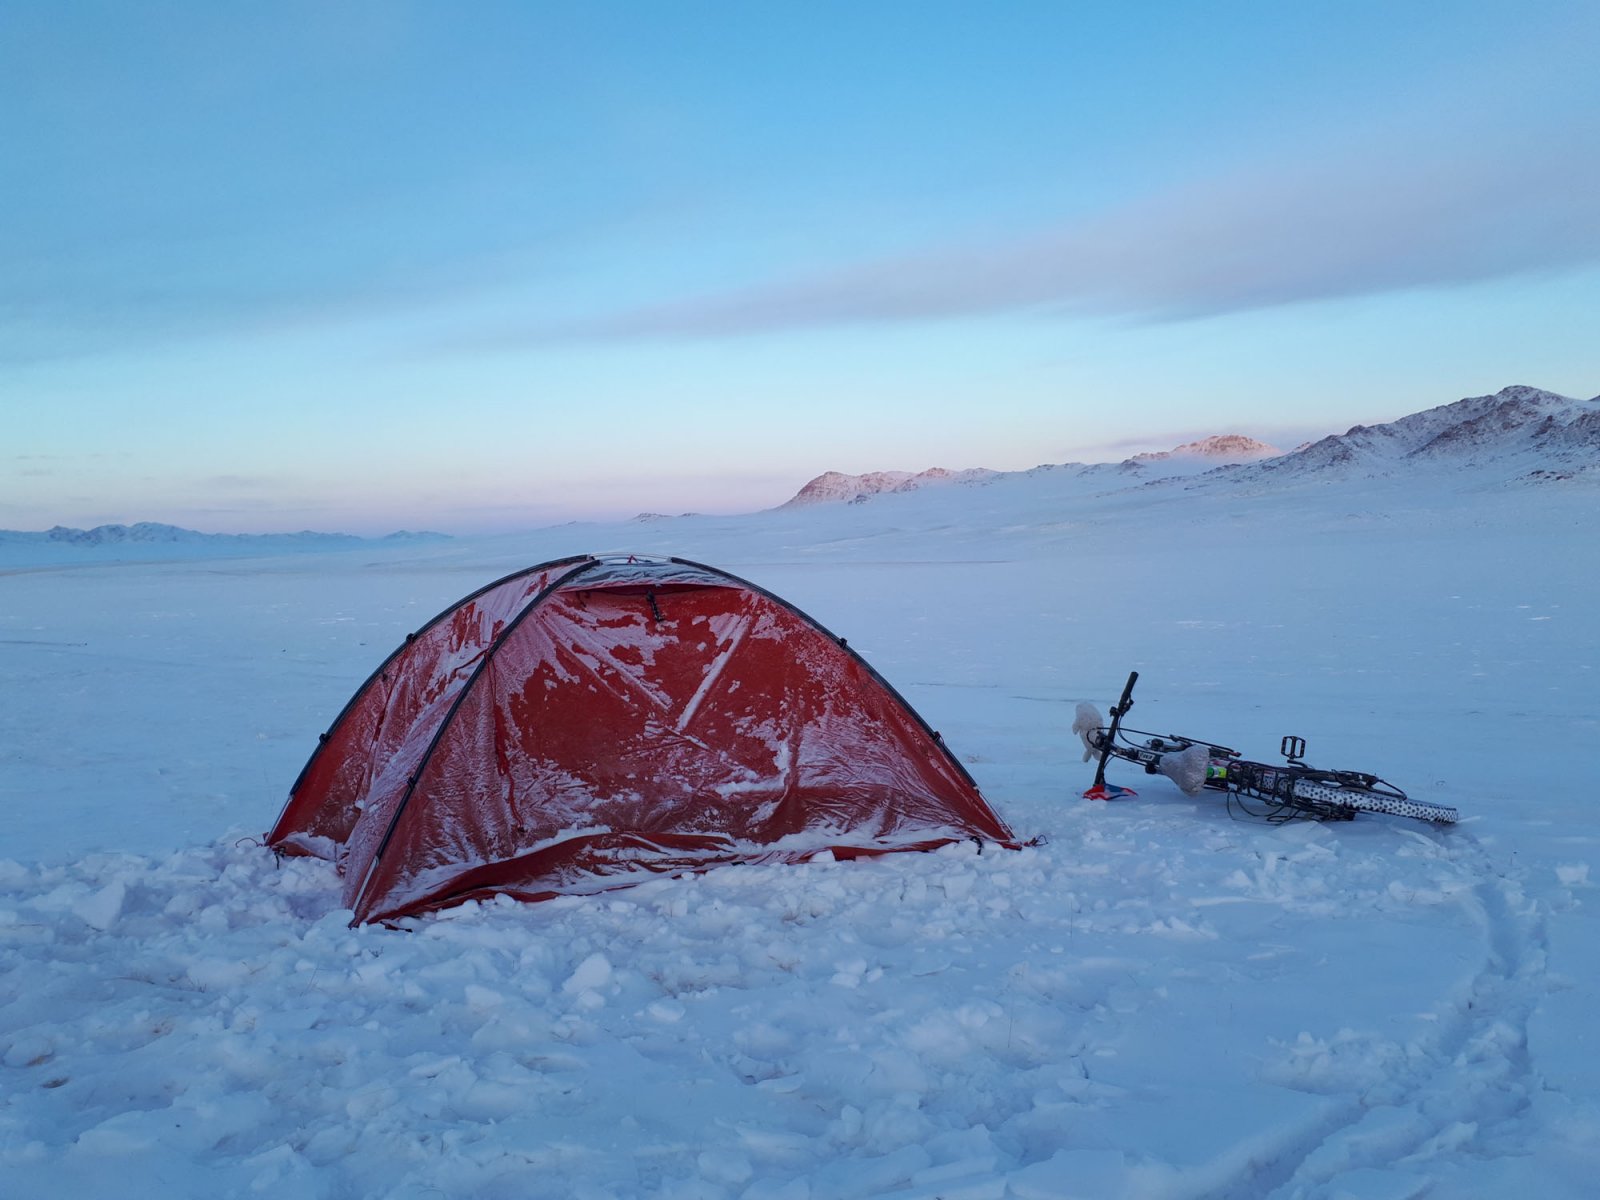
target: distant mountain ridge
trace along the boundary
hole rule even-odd
[[[1207,437],[1162,452],[1138,454],[1121,462],[1046,464],[1023,471],[1001,472],[985,469],[868,472],[857,476],[831,470],[815,477],[779,508],[791,510],[830,504],[865,503],[883,495],[1046,478],[1087,494],[1132,488],[1239,489],[1245,493],[1340,479],[1430,477],[1450,487],[1551,486],[1600,487],[1600,396],[1584,401],[1516,384],[1489,395],[1470,397],[1374,426],[1358,425],[1286,452],[1238,433]],[[218,556],[305,552],[451,540],[444,533],[401,531],[379,538],[309,531],[266,534],[205,533],[168,524],[141,522],[80,529],[61,526],[38,532],[0,530],[0,551],[5,563],[89,561],[94,551],[133,558]],[[642,512],[636,523],[679,519]]]
[[[140,522],[132,525],[109,524],[83,530],[59,525],[42,532],[0,530],[0,543],[60,544],[80,547],[178,545],[226,547],[232,545],[258,547],[338,548],[379,542],[388,543],[407,541],[427,542],[449,540],[450,535],[434,532],[399,531],[380,538],[364,538],[357,535],[308,531],[276,534],[233,534],[205,533],[173,525],[151,522]]]
[[[1021,472],[934,469],[920,473],[883,471],[852,476],[831,470],[814,478],[780,509],[832,502],[862,503],[878,495],[952,483],[984,484],[1009,476],[1049,473],[1124,485],[1161,483],[1193,475],[1222,486],[1231,480],[1263,482],[1321,475],[1390,475],[1433,468],[1474,473],[1485,482],[1541,482],[1582,477],[1600,479],[1600,398],[1580,400],[1524,385],[1512,385],[1490,395],[1470,397],[1379,425],[1355,427],[1286,452],[1247,436],[1232,434],[1208,437],[1167,451],[1139,454],[1117,463],[1045,465]]]
[[[1283,451],[1255,439],[1235,434],[1209,437],[1162,452],[1141,453],[1119,463],[1075,464],[1043,467],[1032,470],[1075,470],[1086,475],[1101,474],[1142,479],[1191,474],[1234,463],[1249,462],[1280,455]],[[863,503],[880,494],[895,494],[950,484],[982,484],[1017,472],[1002,472],[981,468],[955,470],[935,467],[921,472],[877,471],[854,475],[829,470],[807,482],[793,498],[778,507],[787,509],[832,502]]]

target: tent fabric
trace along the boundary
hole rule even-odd
[[[714,568],[679,560],[604,559],[584,556],[533,567],[481,588],[410,637],[357,692],[313,752],[267,842],[281,852],[331,858],[344,874],[344,902],[357,922],[388,921],[499,893],[530,900],[611,889],[666,871],[698,870],[726,862],[801,861],[828,850],[841,857],[930,848],[970,837],[1014,846],[1016,840],[939,737],[858,654],[798,610],[758,587]]]

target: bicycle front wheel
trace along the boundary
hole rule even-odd
[[[1460,816],[1455,808],[1411,799],[1398,792],[1393,793],[1340,783],[1300,779],[1293,782],[1292,800],[1314,811],[1329,807],[1339,810],[1346,810],[1352,815],[1357,811],[1386,814],[1437,824],[1455,824]]]

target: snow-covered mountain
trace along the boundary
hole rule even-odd
[[[1024,471],[963,470],[879,471],[853,475],[830,470],[811,480],[778,510],[803,510],[817,505],[865,503],[877,497],[948,488],[958,508],[965,502],[957,485],[1002,485],[1044,489],[1057,505],[1065,493],[1087,496],[1136,488],[1235,489],[1253,493],[1297,486],[1299,482],[1387,478],[1405,482],[1427,475],[1451,489],[1549,484],[1571,480],[1600,482],[1600,397],[1584,401],[1531,387],[1511,386],[1491,395],[1471,397],[1382,424],[1354,427],[1285,453],[1253,438],[1232,434],[1209,437],[1162,452],[1139,454],[1119,462],[1047,464]],[[402,531],[377,539],[307,531],[282,534],[209,534],[157,522],[78,529],[59,526],[43,532],[0,531],[0,559],[9,565],[66,561],[93,554],[142,559],[295,553],[446,539],[446,534]],[[669,523],[677,518],[642,512],[637,523]]]
[[[1138,481],[1199,473],[1230,464],[1256,461],[1282,454],[1281,450],[1243,435],[1218,435],[1185,444],[1168,451],[1139,454],[1117,463],[1084,464],[1075,463],[1035,468],[1033,472],[1063,470],[1088,477],[1099,476]],[[802,507],[814,504],[836,502],[862,503],[880,494],[898,494],[946,484],[982,484],[1015,473],[978,468],[952,470],[937,467],[917,473],[902,471],[877,471],[854,475],[829,470],[813,479],[780,508]]]
[[[1432,467],[1476,473],[1484,483],[1562,479],[1585,474],[1600,474],[1600,398],[1579,400],[1531,387],[1509,386],[1494,394],[1467,398],[1375,426],[1355,426],[1342,435],[1331,435],[1287,455],[1255,465],[1248,473],[1259,480],[1328,473],[1356,476],[1378,476],[1415,473]]]
[[[829,470],[806,483],[798,493],[779,508],[802,507],[813,504],[840,501],[861,502],[877,494],[910,492],[931,485],[978,482],[994,477],[997,472],[981,468],[950,470],[936,467],[917,473],[902,471],[877,471],[859,475],[851,475]]]
[[[1284,453],[1281,449],[1247,436],[1233,434],[1229,435],[1216,435],[1182,445],[1170,451],[1141,453],[1126,461],[1130,463],[1164,467],[1182,464],[1195,464],[1206,470],[1229,464],[1253,461],[1278,457]]]
[[[1164,452],[1142,453],[1119,462],[1050,464],[1019,472],[929,470],[921,473],[882,471],[858,475],[829,471],[808,482],[783,508],[842,501],[861,503],[881,494],[906,492],[944,483],[993,483],[1015,477],[1047,475],[1115,488],[1202,476],[1207,486],[1285,484],[1304,476],[1327,474],[1372,477],[1415,474],[1433,464],[1474,483],[1539,482],[1583,476],[1600,478],[1600,398],[1579,400],[1519,384],[1489,395],[1468,398],[1374,426],[1355,426],[1342,435],[1331,435],[1288,452],[1241,434],[1211,436]]]

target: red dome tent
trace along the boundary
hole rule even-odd
[[[503,578],[460,601],[406,640],[352,697],[306,764],[267,843],[280,852],[335,860],[355,922],[391,920],[502,892],[526,900],[595,892],[639,881],[651,872],[693,870],[725,862],[800,861],[827,850],[844,857],[929,848],[969,838],[1016,844],[942,740],[862,658],[798,610],[753,584],[698,563],[582,557],[546,563]]]

